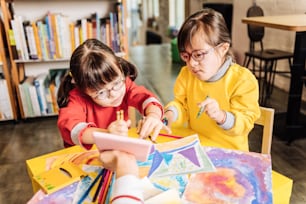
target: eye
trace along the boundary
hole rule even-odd
[[[102,97],[106,95],[106,90],[101,90],[97,93],[97,97]]]
[[[117,90],[118,90],[122,87],[123,83],[123,80],[118,80],[120,81],[115,82],[113,88],[112,89],[116,91]]]
[[[205,53],[198,51],[197,52],[193,52],[193,57],[196,59],[202,59],[204,57]]]

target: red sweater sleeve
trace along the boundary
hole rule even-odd
[[[145,109],[151,104],[157,105],[161,110],[163,113],[163,106],[156,96],[151,92],[143,86],[140,86],[138,85],[130,79],[128,78],[127,77],[126,84],[127,93],[126,91],[127,99],[128,103],[129,101],[129,106],[133,106],[134,107],[142,114],[143,114]]]

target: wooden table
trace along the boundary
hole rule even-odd
[[[295,136],[302,135],[303,133],[303,125],[299,122],[301,102],[302,98],[303,84],[302,76],[303,78],[305,70],[306,48],[306,14],[293,14],[291,15],[271,16],[249,17],[243,18],[242,21],[243,23],[267,27],[284,30],[293,31],[295,32],[295,41],[293,63],[292,67],[290,67],[291,72],[291,76],[289,93],[287,109],[286,122],[286,131],[289,138],[286,138],[288,142],[293,141]]]

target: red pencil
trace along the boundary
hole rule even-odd
[[[183,136],[173,135],[169,134],[159,133],[159,136],[167,137],[172,138],[179,139],[183,138]]]

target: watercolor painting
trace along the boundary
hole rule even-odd
[[[196,173],[191,175],[187,184],[183,195],[183,199],[192,203],[202,204],[211,203],[217,204],[232,203],[243,204],[247,203],[256,204],[266,203],[265,204],[273,203],[272,200],[271,163],[270,155],[258,154],[260,153],[244,152],[219,148],[205,147],[206,153],[211,159],[216,168],[215,172]]]

